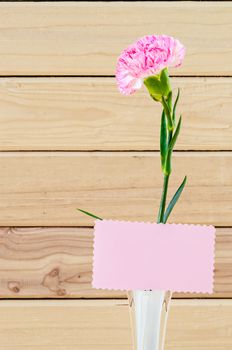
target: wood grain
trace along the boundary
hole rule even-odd
[[[0,82],[0,150],[81,150],[159,150],[159,135],[161,106],[149,98],[145,89],[129,97],[124,97],[118,93],[114,79],[110,78],[1,78]],[[232,122],[231,118],[232,102],[232,78],[173,78],[173,88],[181,87],[181,98],[179,104],[179,111],[183,117],[182,130],[176,146],[177,150],[232,150]]]
[[[95,301],[67,300],[65,301],[2,301],[0,305],[1,316],[0,321],[0,330],[1,344],[4,350],[14,350],[17,346],[17,350],[28,350],[32,348],[39,350],[71,350],[75,349],[82,350],[118,349],[123,350],[131,350],[131,332],[127,302],[122,300],[101,300]],[[207,301],[185,300],[172,301],[167,329],[166,350],[193,350],[197,349],[202,350],[230,350],[232,345],[232,300],[211,300]]]
[[[125,293],[118,291],[95,290],[91,288],[92,272],[93,236],[93,229],[83,228],[29,228],[0,228],[0,298],[54,298],[58,297],[67,298],[115,298],[126,297]],[[216,250],[215,279],[214,294],[174,294],[174,297],[185,297],[190,298],[194,297],[217,298],[221,297],[225,298],[232,297],[232,228],[217,229]]]
[[[0,226],[93,226],[93,219],[76,211],[77,206],[105,218],[148,221],[155,221],[159,204],[162,181],[159,154],[151,152],[118,152],[113,153],[95,152],[88,153],[68,152],[16,152],[0,153],[0,213]],[[173,164],[174,169],[170,184],[169,196],[174,193],[185,175],[188,174],[188,182],[184,192],[170,219],[171,222],[196,223],[213,224],[219,226],[232,226],[232,219],[231,215],[232,207],[232,189],[231,185],[232,171],[232,154],[228,152],[190,152],[179,152],[174,155]]]
[[[229,44],[232,40],[232,4],[228,2],[210,2],[202,4],[201,2],[115,2],[62,2],[48,2],[44,3],[36,2],[0,2],[0,75],[114,75],[116,58],[122,50],[137,38],[146,34],[157,33],[166,33],[177,37],[188,47],[184,67],[175,70],[175,74],[182,75],[232,75],[232,50]]]

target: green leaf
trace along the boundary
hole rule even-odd
[[[166,157],[166,160],[164,168],[164,174],[169,175],[171,174],[171,161],[172,151],[173,150],[169,149]]]
[[[184,179],[178,189],[174,195],[167,208],[163,217],[163,223],[166,223],[168,218],[172,211],[182,192],[185,186],[187,180],[187,176],[185,176]]]
[[[165,175],[166,174],[170,174],[171,172],[171,162],[172,152],[178,136],[180,131],[181,125],[181,116],[180,116],[176,130],[168,146],[168,150],[166,158],[166,162],[164,168]]]
[[[162,103],[165,113],[167,117],[168,124],[168,128],[170,131],[173,130],[173,125],[171,116],[171,112],[169,107],[168,104],[163,96],[162,97]]]
[[[167,125],[166,118],[164,110],[163,110],[161,118],[160,138],[160,149],[161,161],[162,169],[164,169],[166,158],[168,146],[167,129]]]
[[[180,90],[178,87],[178,91],[176,99],[174,103],[173,109],[173,113],[172,117],[174,125],[175,125],[175,120],[176,114],[175,116],[176,111],[176,107],[179,99],[180,94]]]
[[[176,128],[175,132],[173,136],[169,145],[169,149],[173,150],[174,147],[178,136],[180,131],[182,119],[182,116],[180,116],[177,127]]]
[[[172,91],[170,91],[167,97],[167,103],[169,107],[170,113],[172,109]]]
[[[87,215],[100,220],[104,220],[103,219],[93,214],[78,208],[77,209],[77,210]]]

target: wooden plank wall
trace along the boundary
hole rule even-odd
[[[130,97],[120,96],[115,85],[114,76],[116,58],[122,49],[140,36],[151,33],[166,33],[177,37],[188,47],[184,67],[172,71],[174,89],[181,88],[181,99],[179,109],[183,115],[183,127],[175,152],[170,189],[171,194],[187,173],[188,184],[179,204],[173,213],[171,222],[214,224],[217,228],[215,279],[214,295],[175,294],[169,322],[166,349],[232,350],[232,111],[232,2],[155,1],[127,2],[25,2],[0,2],[0,227],[0,338],[3,350],[24,349],[53,350],[70,350],[131,349],[130,326],[125,293],[91,289],[92,244],[93,220],[75,211],[78,206],[106,218],[151,221],[155,220],[161,189],[162,178],[159,161],[159,133],[160,109],[143,90]]]

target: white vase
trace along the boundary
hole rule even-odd
[[[164,350],[165,337],[166,331],[166,326],[171,298],[171,292],[159,291],[133,291],[128,293],[131,321],[133,336],[133,350]]]

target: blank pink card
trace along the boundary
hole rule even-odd
[[[167,290],[179,292],[188,292],[213,293],[214,260],[215,228],[210,226],[172,224],[161,224],[137,222],[128,222],[108,220],[96,220],[95,224],[94,237],[93,287],[103,289],[128,290]]]

